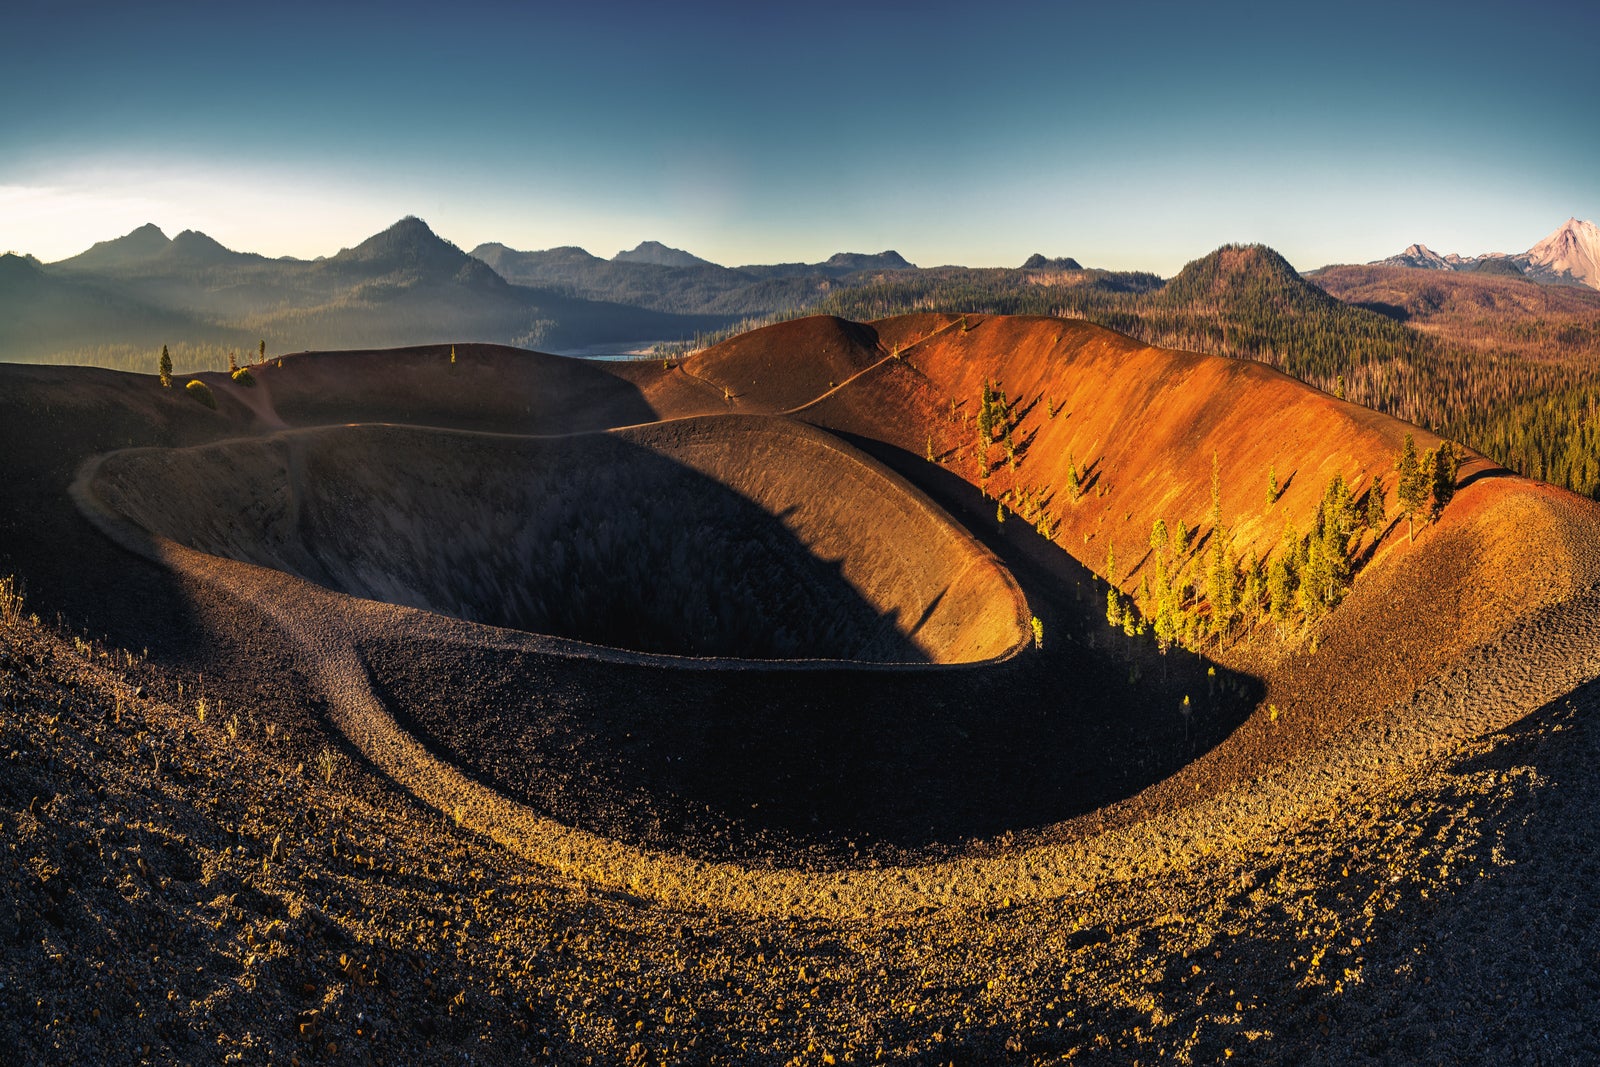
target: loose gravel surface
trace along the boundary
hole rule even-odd
[[[0,668],[0,827],[10,899],[0,913],[0,1035],[22,1062],[871,1062],[1218,1062],[1582,1062],[1600,1054],[1600,943],[1590,886],[1600,873],[1600,682],[1566,683],[1598,669],[1593,648],[1574,656],[1572,635],[1600,617],[1594,596],[1531,623],[1477,663],[1467,695],[1444,679],[1407,708],[1434,721],[1427,752],[1385,746],[1382,729],[1287,790],[1264,785],[1208,830],[1155,835],[1139,848],[1119,849],[1029,898],[940,903],[864,916],[664,903],[531,863],[414,797],[331,735],[317,713],[296,702],[234,705],[213,696],[200,720],[205,683],[151,668],[136,651],[70,643],[26,622],[7,628]],[[1476,724],[1510,717],[1506,727],[1473,737]]]

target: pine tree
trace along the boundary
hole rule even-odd
[[[1322,566],[1326,570],[1318,576],[1326,580],[1318,592],[1324,606],[1331,608],[1344,598],[1352,578],[1352,567],[1349,555],[1349,540],[1361,518],[1354,498],[1341,474],[1336,473],[1329,482],[1319,509],[1317,535],[1321,545]]]
[[[1243,585],[1239,605],[1240,611],[1247,626],[1254,624],[1259,616],[1265,591],[1265,577],[1261,563],[1253,548],[1247,557],[1242,569]]]
[[[159,362],[159,374],[160,384],[167,389],[172,387],[172,363],[167,346],[163,345]]]
[[[1221,524],[1220,477],[1219,457],[1214,449],[1212,457],[1211,474],[1211,508],[1208,525],[1214,530],[1218,529]]]
[[[1387,519],[1385,498],[1384,491],[1380,483],[1374,481],[1367,491],[1364,518],[1364,525],[1376,534],[1381,531]]]
[[[993,442],[998,414],[997,393],[986,378],[982,386],[978,419],[978,430],[980,444],[985,453]]]
[[[1155,582],[1152,592],[1156,609],[1154,627],[1160,650],[1164,652],[1182,635],[1184,622],[1182,585],[1173,583],[1173,576],[1164,559],[1158,556]]]
[[[1173,643],[1181,636],[1181,619],[1169,601],[1160,606],[1154,624],[1154,630],[1160,652],[1165,654]]]
[[[1214,531],[1210,548],[1211,560],[1207,575],[1207,597],[1211,605],[1212,631],[1219,636],[1227,632],[1231,627],[1237,612],[1238,591],[1237,580],[1238,569],[1231,531],[1220,527]]]
[[[1169,550],[1169,534],[1168,529],[1163,519],[1157,518],[1153,524],[1150,539],[1150,547],[1164,557]]]
[[[1441,514],[1452,498],[1456,487],[1456,479],[1462,457],[1458,450],[1448,441],[1443,441],[1433,453],[1434,461],[1429,474],[1433,499],[1433,513],[1435,517]]]
[[[1341,474],[1336,473],[1330,480],[1325,490],[1323,499],[1319,509],[1319,530],[1324,530],[1331,526],[1336,529],[1339,535],[1346,538],[1352,531],[1359,517],[1354,498]]]
[[[1292,523],[1286,522],[1277,555],[1270,564],[1267,577],[1269,610],[1275,620],[1281,624],[1288,623],[1298,589],[1299,577],[1303,569],[1300,565],[1301,554],[1304,549],[1303,542]]]
[[[1414,541],[1414,516],[1425,506],[1431,488],[1428,477],[1424,475],[1412,435],[1408,433],[1405,437],[1401,452],[1394,467],[1398,473],[1397,499],[1402,515],[1406,518],[1408,526],[1408,542]]]
[[[1333,579],[1332,567],[1325,540],[1320,537],[1311,537],[1307,545],[1307,554],[1301,573],[1298,593],[1300,608],[1309,621],[1319,617],[1326,606],[1326,598]]]
[[[258,350],[259,362],[265,362],[265,342],[263,338],[259,342]]]
[[[1280,623],[1287,623],[1295,592],[1294,580],[1288,560],[1280,555],[1270,561],[1267,576],[1267,587],[1268,609],[1273,619]]]
[[[1269,469],[1268,484],[1266,498],[1267,505],[1271,506],[1280,498],[1282,490],[1279,485],[1275,461]]]

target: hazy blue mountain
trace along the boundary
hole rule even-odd
[[[12,256],[0,276],[0,359],[39,359],[90,348],[124,351],[166,343],[251,349],[262,339],[275,352],[320,348],[388,346],[449,341],[491,341],[553,350],[614,343],[683,339],[728,325],[732,316],[704,313],[685,315],[580,295],[572,285],[513,285],[488,264],[438,236],[420,219],[409,217],[354,246],[319,260],[274,259],[230,250],[204,234],[187,230],[171,241],[153,224],[52,265]]]
[[[167,251],[172,242],[154,223],[148,223],[121,237],[96,243],[87,251],[56,263],[54,267],[76,272],[94,272],[123,271],[151,262]]]
[[[34,361],[62,351],[109,346],[142,346],[157,352],[163,343],[181,338],[196,344],[244,346],[244,332],[212,323],[181,310],[151,305],[118,284],[54,271],[28,256],[0,255],[0,361]],[[118,249],[107,257],[116,261]]]
[[[655,241],[644,241],[632,250],[618,252],[613,258],[613,262],[626,263],[639,263],[657,266],[676,267],[715,266],[708,261],[680,249],[672,248]]]

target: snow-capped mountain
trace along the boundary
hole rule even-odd
[[[1535,245],[1518,260],[1525,259],[1524,271],[1538,280],[1573,281],[1600,290],[1600,228],[1593,222],[1570,218],[1565,224]]]
[[[1438,270],[1480,270],[1491,267],[1509,273],[1511,268],[1532,280],[1547,284],[1576,284],[1600,289],[1600,228],[1591,221],[1580,221],[1574,217],[1524,253],[1512,255],[1497,252],[1471,256],[1452,254],[1442,256],[1420,243],[1410,245],[1403,252],[1376,262],[1381,265]]]

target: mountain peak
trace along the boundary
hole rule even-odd
[[[1574,216],[1518,258],[1525,261],[1527,273],[1541,280],[1560,282],[1574,282],[1600,290],[1600,229],[1591,221],[1580,221]]]
[[[467,255],[453,244],[437,236],[422,219],[408,216],[353,248],[341,250],[332,260],[376,264],[394,269],[446,268],[453,274]]]
[[[670,267],[682,267],[711,265],[708,261],[683,250],[670,247],[655,241],[644,241],[631,251],[619,251],[613,258],[613,262],[639,263]]]
[[[886,250],[876,254],[842,252],[834,254],[822,266],[855,270],[888,269],[893,270],[914,269],[914,265],[907,261],[896,250]]]
[[[235,258],[241,255],[227,248],[206,234],[193,230],[184,230],[171,240],[167,251],[172,256],[195,262],[216,263]]]
[[[0,256],[0,277],[8,277],[12,271],[18,276],[36,274],[40,273],[41,263],[32,255],[7,252]]]
[[[1445,257],[1441,256],[1422,243],[1413,243],[1405,248],[1400,254],[1378,261],[1378,265],[1412,267],[1426,269],[1446,270],[1453,269],[1452,265]]]
[[[1050,270],[1075,271],[1084,269],[1073,257],[1057,257],[1049,258],[1040,253],[1035,253],[1024,262],[1021,269],[1028,270],[1039,270],[1046,269]]]
[[[360,247],[377,242],[392,246],[404,244],[418,245],[449,244],[437,235],[425,221],[415,216],[406,216],[371,238]]]
[[[153,223],[146,223],[121,237],[96,243],[89,250],[59,262],[63,265],[78,269],[99,270],[124,268],[140,264],[159,255],[172,244],[162,230]]]
[[[1243,245],[1232,244],[1223,246],[1204,257],[1187,264],[1161,291],[1167,301],[1180,303],[1223,296],[1245,296],[1253,300],[1267,299],[1316,300],[1321,291],[1303,280],[1293,266],[1272,248],[1261,244]]]

